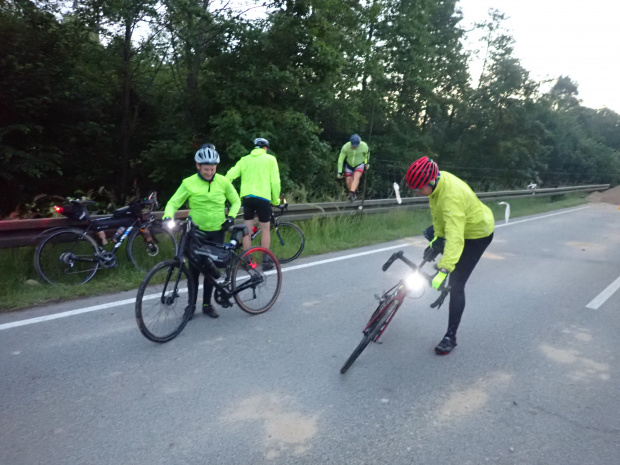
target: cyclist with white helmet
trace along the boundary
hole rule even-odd
[[[406,180],[409,187],[421,195],[429,197],[429,203],[433,221],[433,226],[425,231],[425,236],[432,241],[424,254],[424,259],[433,260],[439,252],[443,254],[441,259],[437,264],[438,271],[431,282],[434,289],[442,289],[445,281],[449,275],[450,295],[448,328],[443,340],[435,347],[435,352],[440,355],[447,355],[456,345],[456,334],[465,306],[465,296],[464,287],[474,268],[493,238],[494,228],[494,218],[490,209],[480,201],[470,187],[458,177],[445,171],[439,171],[437,164],[427,157],[422,157],[414,162],[407,171]]]
[[[241,204],[239,196],[237,192],[230,181],[216,172],[220,157],[212,144],[205,144],[195,153],[195,160],[197,173],[183,180],[181,185],[170,199],[165,208],[163,219],[173,219],[176,211],[187,201],[190,209],[189,215],[203,233],[201,237],[206,240],[214,242],[223,243],[225,238],[225,229],[234,224],[234,218],[239,211]],[[204,281],[203,304],[203,312],[214,319],[219,316],[211,303],[213,288],[210,280],[205,276]],[[192,266],[190,261],[190,269],[197,288],[200,270]],[[227,216],[225,210],[227,200],[231,205]],[[196,301],[188,303],[195,308]]]
[[[245,223],[249,232],[253,230],[254,215],[258,216],[261,232],[261,246],[270,249],[270,234],[271,204],[279,206],[281,185],[278,165],[275,157],[267,153],[269,146],[269,140],[262,138],[255,138],[254,143],[255,148],[247,155],[241,158],[226,174],[226,178],[231,181],[241,177],[240,194],[242,198]],[[247,251],[251,246],[251,237],[247,234],[243,239],[243,248]],[[262,266],[264,270],[272,269],[274,265],[266,256]]]
[[[343,167],[345,175],[347,186],[349,193],[349,200],[354,201],[357,197],[356,192],[363,172],[369,168],[368,159],[369,161],[369,149],[367,144],[363,142],[358,134],[354,134],[346,144],[341,149],[338,161],[338,179],[342,179]]]

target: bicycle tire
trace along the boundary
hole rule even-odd
[[[94,239],[88,235],[84,235],[84,231],[79,229],[68,228],[55,231],[44,239],[38,246],[35,253],[35,267],[39,275],[47,282],[53,285],[66,285],[73,286],[87,283],[95,274],[99,267],[99,262],[96,258],[98,251],[98,246]],[[89,257],[90,261],[76,259],[80,257]]]
[[[193,314],[189,302],[196,303],[196,291],[195,284],[191,278],[191,273],[186,266],[181,267],[181,263],[177,260],[167,260],[158,264],[148,272],[139,287],[135,305],[135,314],[138,327],[143,335],[148,339],[157,343],[165,343],[175,338],[182,331]],[[187,282],[187,299],[182,297],[183,290],[179,287]]]
[[[235,301],[243,311],[253,315],[264,313],[272,307],[279,295],[282,283],[282,275],[280,266],[276,257],[270,250],[260,247],[253,247],[239,256],[232,257],[236,260],[231,276],[231,289],[234,294]],[[271,270],[263,271],[263,261],[265,256],[269,257],[274,266]],[[245,287],[245,289],[239,292],[239,287]],[[247,285],[248,279],[252,285]]]
[[[305,245],[305,238],[301,229],[295,224],[286,222],[282,222],[275,225],[270,229],[271,239],[270,249],[274,252],[280,263],[288,263],[299,257],[303,250]]]
[[[132,231],[128,239],[126,250],[128,260],[140,271],[146,272],[153,268],[156,264],[164,260],[169,260],[176,256],[178,249],[178,243],[173,233],[164,227],[157,225],[150,225],[149,230],[152,240],[148,242],[145,237],[137,227]]]
[[[382,307],[374,312],[364,332],[364,336],[361,341],[342,367],[339,373],[344,374],[349,369],[369,344],[372,341],[378,336],[386,323],[398,307],[399,303],[395,299],[391,299]]]

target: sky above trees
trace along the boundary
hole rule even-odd
[[[620,79],[620,28],[618,24],[620,16],[620,2],[613,0],[567,0],[563,1],[549,0],[459,0],[457,6],[463,10],[464,25],[487,20],[489,9],[497,9],[506,14],[505,25],[515,38],[514,53],[521,61],[522,65],[532,73],[532,77],[538,80],[553,79],[562,76],[568,76],[579,85],[579,95],[584,105],[593,108],[606,107],[620,113],[620,94],[617,83]],[[468,48],[476,49],[476,42],[468,42]],[[473,65],[474,69],[480,66],[478,62]]]

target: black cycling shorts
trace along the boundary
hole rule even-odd
[[[270,221],[272,212],[270,202],[266,200],[254,197],[244,197],[242,201],[242,205],[244,210],[244,220],[253,220],[256,214],[258,216],[259,222],[266,223]]]

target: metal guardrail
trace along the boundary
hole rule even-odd
[[[285,216],[287,220],[296,221],[334,216],[377,213],[388,211],[396,208],[403,209],[428,208],[428,197],[404,197],[401,204],[397,203],[395,198],[368,200],[351,202],[347,201],[304,204],[289,204],[288,212]],[[36,237],[49,228],[76,225],[81,224],[64,217],[54,218],[0,221],[0,249],[34,245]],[[547,196],[575,192],[589,192],[600,191],[609,189],[609,184],[596,185],[576,186],[554,188],[518,190],[476,193],[478,197],[484,201],[495,199],[506,199],[518,197],[537,196]],[[188,210],[177,211],[176,218],[181,219],[187,216]],[[152,212],[156,217],[161,218],[163,212]],[[102,217],[93,215],[92,218]],[[241,218],[241,213],[237,218]]]

